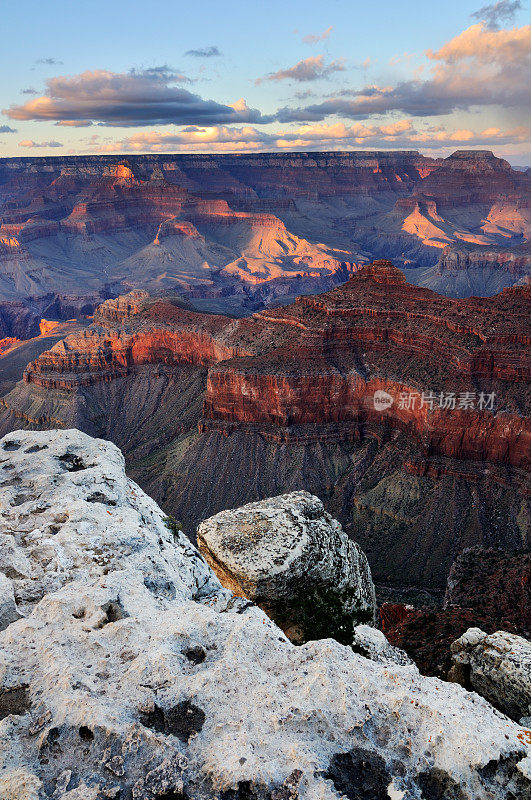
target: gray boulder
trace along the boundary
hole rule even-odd
[[[224,586],[256,603],[282,628],[291,640],[297,643],[331,637],[345,644],[352,644],[354,626],[360,623],[373,623],[375,616],[375,593],[367,559],[357,544],[347,538],[340,524],[327,513],[318,498],[304,491],[297,491],[218,513],[199,525],[197,535],[199,549]]]
[[[359,625],[354,628],[353,635],[352,647],[354,651],[377,663],[414,666],[414,662],[410,658],[407,653],[399,648],[392,645],[381,631],[373,627],[366,625]]]
[[[477,628],[470,628],[452,644],[451,648],[454,665],[449,674],[450,680],[467,685],[513,719],[518,720],[531,717],[531,641],[505,631],[498,631],[489,635]]]

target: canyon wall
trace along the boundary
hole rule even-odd
[[[292,490],[305,489],[317,494],[365,549],[378,584],[441,591],[456,551],[469,545],[525,548],[529,529],[528,484],[530,441],[529,410],[529,287],[507,289],[495,297],[452,300],[407,283],[399,270],[384,260],[359,269],[344,285],[322,295],[302,297],[291,305],[262,311],[242,320],[190,311],[178,300],[158,299],[137,291],[99,306],[92,327],[64,339],[27,366],[23,381],[3,398],[0,424],[5,431],[18,427],[74,426],[118,442],[126,452],[133,474],[193,536],[197,521],[224,508]]]
[[[492,294],[530,274],[530,256],[525,248],[531,225],[529,206],[531,179],[486,151],[459,151],[446,159],[431,159],[413,151],[382,152],[300,153],[229,155],[132,155],[120,160],[113,156],[0,159],[0,298],[33,305],[45,295],[117,296],[138,287],[152,292],[170,289],[203,301],[205,309],[241,314],[301,293],[325,291],[347,279],[354,270],[374,257],[389,257],[410,270],[409,279],[452,295]],[[453,247],[469,247],[476,275],[472,281],[469,267],[462,259],[452,262],[460,277],[448,279],[444,266]]]

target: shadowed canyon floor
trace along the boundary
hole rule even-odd
[[[226,508],[300,488],[317,495],[367,554],[376,583],[399,592],[409,588],[442,594],[450,566],[462,548],[478,545],[520,550],[528,545],[529,394],[528,287],[507,289],[493,298],[452,300],[406,283],[403,274],[389,262],[376,262],[358,271],[347,283],[323,295],[302,297],[289,306],[263,311],[243,320],[192,312],[177,301],[152,298],[140,290],[99,306],[92,326],[68,337],[28,365],[24,379],[2,400],[2,432],[22,427],[74,427],[116,442],[125,452],[130,474],[170,513],[182,521],[191,537],[199,520]],[[384,408],[374,406],[379,393],[389,398]]]

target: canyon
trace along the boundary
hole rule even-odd
[[[363,264],[375,258],[390,258],[407,270],[408,280],[452,296],[489,295],[526,280],[530,272],[529,239],[531,178],[488,151],[458,151],[446,159],[431,159],[414,151],[225,155],[180,155],[80,156],[0,159],[0,335],[7,337],[36,325],[41,317],[64,319],[90,314],[101,301],[137,288],[154,293],[173,291],[192,299],[201,309],[241,316],[304,294],[321,292],[343,282]]]
[[[516,550],[528,547],[530,426],[529,421],[529,285],[507,288],[492,298],[451,299],[407,282],[403,273],[389,261],[379,260],[358,269],[345,283],[323,294],[302,296],[290,305],[265,309],[244,318],[198,312],[179,296],[155,297],[140,289],[99,305],[92,325],[67,336],[27,365],[23,379],[1,400],[0,429],[3,433],[20,428],[74,428],[114,441],[124,451],[130,475],[170,514],[179,519],[192,540],[199,521],[219,511],[301,488],[316,495],[367,555],[379,595],[388,599],[418,598],[426,593],[441,601],[451,564],[462,549],[476,545]]]

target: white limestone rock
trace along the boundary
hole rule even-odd
[[[8,625],[20,618],[21,615],[18,611],[15,600],[12,582],[8,579],[4,573],[0,571],[0,627],[0,631],[4,630]],[[1,561],[0,563],[0,570],[2,569]]]
[[[391,645],[383,633],[375,628],[367,625],[359,625],[354,628],[352,646],[354,650],[369,659],[384,664],[415,665],[407,653],[399,648]]]
[[[163,513],[124,473],[122,456],[113,445],[74,431],[18,432],[0,441],[0,475],[16,472],[18,486],[0,487],[0,536],[14,537],[14,554],[32,567],[12,579],[17,597],[23,595],[26,615],[0,632],[0,797],[10,800],[103,800],[107,798],[209,800],[301,800],[458,798],[462,800],[524,800],[529,787],[529,763],[520,728],[482,699],[457,685],[421,676],[414,666],[376,663],[331,639],[294,646],[259,608],[225,591],[195,550],[181,535],[174,537],[165,526]]]
[[[352,643],[353,629],[357,623],[374,622],[376,606],[374,588],[367,559],[357,544],[347,538],[340,524],[326,512],[320,499],[304,491],[297,491],[218,513],[200,524],[197,531],[199,549],[225,586],[255,602],[269,614],[293,641],[297,643],[330,636],[345,644]]]
[[[147,584],[153,584],[159,592],[189,597],[191,593],[219,588],[219,584],[195,549],[184,536],[176,540],[164,523],[164,515],[155,503],[124,475],[124,456],[111,443],[85,436],[76,430],[43,432],[18,432],[5,436],[0,451],[0,523],[3,533],[0,537],[0,569],[12,582],[20,610],[25,614],[46,594],[51,593],[73,579],[95,578],[122,569],[141,569]],[[182,554],[179,563],[175,563],[175,552]]]
[[[471,688],[509,716],[525,724],[531,715],[531,642],[524,638],[505,631],[498,631],[489,635],[477,628],[470,628],[451,645],[451,649],[454,666],[450,677],[465,673]]]

